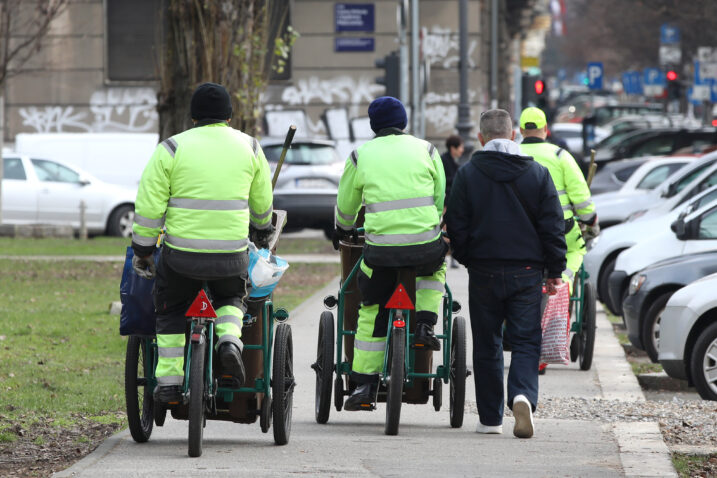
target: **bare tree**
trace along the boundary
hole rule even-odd
[[[655,66],[659,64],[659,47],[660,25],[669,23],[679,27],[681,31],[682,65],[690,64],[698,46],[717,46],[717,31],[713,25],[717,12],[717,3],[712,0],[693,0],[688,2],[677,0],[602,0],[598,1],[582,0],[567,1],[568,17],[566,22],[567,34],[563,37],[555,40],[555,50],[548,50],[546,54],[557,54],[561,59],[562,66],[584,69],[587,61],[603,61],[607,73],[614,74],[627,70]]]
[[[260,114],[260,97],[266,86],[272,69],[282,68],[296,35],[292,29],[284,30],[289,9],[288,2],[280,0],[230,0],[221,2],[202,0],[169,0],[163,46],[159,61],[160,90],[158,96],[160,138],[164,139],[190,127],[189,108],[192,91],[202,82],[211,81],[224,85],[232,96],[233,110],[232,126],[251,134],[256,133]]]
[[[40,50],[43,40],[47,34],[53,21],[63,12],[67,4],[67,0],[0,0],[0,194],[1,190],[3,168],[2,155],[2,149],[4,138],[4,100],[2,93],[5,89],[6,80],[23,72],[23,68],[29,59]],[[0,199],[0,221],[2,208]]]

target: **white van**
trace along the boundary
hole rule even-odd
[[[61,161],[79,168],[108,183],[118,184],[136,189],[145,166],[157,145],[159,137],[157,133],[18,133],[15,138],[15,150],[18,154]]]

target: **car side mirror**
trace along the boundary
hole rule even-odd
[[[684,219],[679,218],[671,224],[671,229],[679,240],[683,240],[687,239],[687,228],[685,224]]]
[[[80,176],[78,180],[78,183],[82,186],[86,186],[90,184],[91,183],[89,179],[88,178],[84,176]]]

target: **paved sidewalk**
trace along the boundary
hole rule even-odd
[[[0,259],[17,260],[61,261],[79,261],[102,262],[125,262],[125,256],[113,255],[18,255],[0,255]],[[290,263],[340,263],[340,258],[338,254],[290,254],[286,255],[278,254]]]
[[[467,413],[462,429],[450,429],[448,411],[448,387],[444,387],[443,408],[436,413],[431,405],[403,405],[399,437],[383,435],[385,405],[380,403],[376,412],[337,412],[332,408],[328,425],[317,425],[314,420],[314,374],[309,366],[315,360],[318,319],[323,309],[321,298],[337,290],[338,280],[329,285],[291,312],[296,380],[291,441],[284,447],[275,447],[271,433],[263,435],[258,426],[208,421],[204,436],[204,455],[196,459],[186,458],[187,422],[168,419],[164,427],[155,428],[150,441],[144,444],[135,444],[126,430],[111,437],[93,453],[57,476],[112,477],[139,476],[223,476],[276,477],[290,475],[350,477],[454,476],[541,477],[570,476],[590,477],[647,476],[676,476],[657,424],[650,422],[612,424],[586,420],[536,419],[536,435],[528,441],[512,437],[513,418],[505,417],[503,435],[479,435],[474,432],[477,420],[472,376],[467,381]],[[599,313],[597,341],[593,369],[581,372],[575,363],[567,367],[551,366],[540,380],[540,399],[574,397],[609,400],[644,401],[644,397],[605,316]],[[448,270],[448,281],[454,295],[465,306],[460,315],[468,317],[467,272],[461,268]],[[471,369],[471,343],[468,339],[468,358]]]

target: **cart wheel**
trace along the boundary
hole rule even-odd
[[[464,416],[465,394],[465,387],[467,374],[466,361],[466,327],[464,317],[457,316],[454,320],[453,325],[450,358],[450,379],[449,383],[450,387],[449,399],[450,413],[450,423],[451,427],[456,428],[462,427]]]
[[[132,437],[136,442],[141,443],[148,441],[153,430],[153,421],[154,401],[152,395],[153,391],[147,385],[147,378],[145,374],[145,365],[154,363],[148,355],[149,349],[147,345],[147,340],[136,336],[130,336],[127,343],[125,369],[125,394],[127,414],[129,426]]]
[[[404,365],[405,363],[406,331],[404,327],[399,328],[397,327],[392,329],[392,334],[390,343],[388,363],[386,393],[386,410],[385,435],[397,435],[399,426],[402,401],[402,397],[405,373]]]
[[[433,404],[435,411],[440,411],[442,404],[442,378],[433,378],[433,388],[432,392],[433,396]]]
[[[199,343],[191,343],[192,350],[191,357],[189,381],[189,412],[188,441],[188,453],[190,457],[200,457],[202,453],[203,430],[205,423],[205,404],[206,400],[205,393],[205,360],[206,340],[203,332]]]
[[[343,407],[344,399],[343,379],[341,375],[337,374],[334,383],[334,404],[337,411],[341,411]]]
[[[160,402],[156,401],[154,403],[154,422],[156,426],[160,427],[164,425],[166,417],[167,411],[167,405]]]
[[[589,370],[592,364],[596,330],[596,296],[594,286],[591,282],[585,282],[583,289],[583,300],[584,306],[583,310],[582,325],[580,333],[580,357],[579,364],[581,370]]]
[[[328,311],[324,311],[320,317],[317,351],[317,359],[313,367],[316,373],[315,408],[315,418],[317,423],[324,424],[328,422],[330,411],[332,386],[334,345],[334,318],[332,313]]]
[[[272,381],[272,387],[273,403],[272,407],[274,440],[277,445],[284,445],[288,443],[291,429],[294,381],[293,368],[293,350],[291,329],[288,324],[282,323],[277,326],[274,347]]]
[[[260,410],[260,428],[263,433],[267,433],[271,425],[272,402],[271,398],[268,394],[264,396]]]

